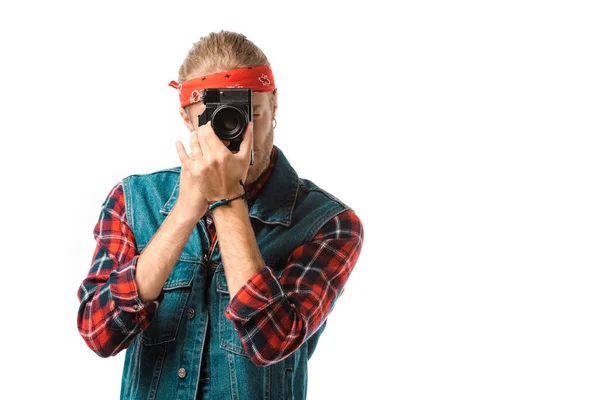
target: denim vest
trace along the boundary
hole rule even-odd
[[[246,354],[233,323],[224,316],[230,297],[217,242],[210,261],[207,255],[210,239],[204,218],[197,223],[163,287],[164,298],[149,326],[138,334],[128,347],[125,356],[120,399],[194,400],[198,390],[201,366],[207,365],[210,376],[210,399],[305,399],[307,386],[307,362],[315,349],[319,337],[325,327],[325,323],[292,354],[281,361],[267,366],[256,366]],[[258,197],[248,211],[259,249],[266,264],[280,276],[290,255],[295,248],[312,240],[321,227],[335,215],[351,208],[307,179],[299,178],[280,149],[275,146],[278,156],[277,164]],[[180,166],[145,174],[130,175],[122,180],[128,221],[134,233],[139,253],[145,248],[175,204],[179,193]],[[206,273],[211,266],[216,268],[213,274]]]

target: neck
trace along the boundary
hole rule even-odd
[[[273,152],[273,147],[269,153],[269,156],[265,163],[262,165],[260,170],[259,170],[251,181],[247,181],[245,185],[248,186],[252,186],[264,176],[268,169],[272,160]],[[255,164],[258,168],[260,166],[256,164]]]

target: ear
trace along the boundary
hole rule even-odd
[[[277,88],[273,90],[272,95],[272,111],[273,117],[275,117],[278,106]]]
[[[189,114],[187,111],[180,107],[179,110],[179,112],[188,130],[192,131],[193,129],[193,125],[190,119]]]

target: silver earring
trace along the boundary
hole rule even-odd
[[[275,129],[277,125],[277,121],[274,117],[273,119],[274,122],[273,129]]]

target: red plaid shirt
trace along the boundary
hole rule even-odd
[[[347,210],[331,218],[315,236],[312,241],[297,248],[290,255],[283,273],[278,280],[270,266],[263,267],[234,295],[226,311],[226,317],[234,322],[242,343],[254,363],[258,365],[266,365],[280,361],[295,350],[320,327],[327,317],[335,300],[339,297],[361,251],[363,240],[362,223],[353,211]],[[88,274],[80,286],[77,293],[80,304],[78,312],[78,329],[86,344],[101,357],[113,356],[129,346],[134,337],[122,327],[137,323],[140,332],[149,325],[164,296],[162,292],[156,300],[144,302],[140,301],[134,276],[139,255],[134,235],[127,222],[122,182],[113,187],[101,208],[99,219],[94,229],[94,236],[97,243]],[[276,162],[277,154],[273,149],[270,166],[256,182],[246,187],[250,206],[268,179]],[[215,244],[216,232],[211,217],[207,214],[208,229],[212,236],[211,243]]]

